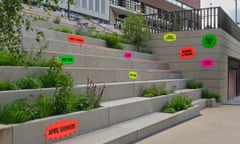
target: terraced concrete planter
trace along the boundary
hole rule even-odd
[[[49,117],[41,119],[39,119],[31,121],[25,123],[12,125],[12,130],[13,144],[51,144],[59,140],[63,140],[63,139],[78,135],[100,128],[108,126],[108,108],[98,108],[98,109],[87,111],[76,112],[63,115]],[[55,124],[57,122],[65,120],[64,121],[72,120],[76,120],[78,124],[78,126],[75,133],[74,131],[74,133],[67,136],[58,136],[56,135],[60,134],[63,128],[61,126],[57,127],[56,127],[55,131],[50,129],[48,132],[47,127],[47,126]],[[50,139],[47,139],[47,134],[51,136],[55,135],[56,136],[61,139],[54,140]]]

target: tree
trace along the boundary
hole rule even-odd
[[[130,42],[136,45],[137,45],[138,48],[142,46],[143,46],[143,42],[144,42],[150,39],[151,34],[149,28],[145,23],[145,17],[144,15],[140,13],[137,14],[131,13],[130,12],[124,20],[123,32],[125,37],[130,40]]]
[[[24,28],[27,30],[33,30],[31,27],[31,23],[29,19],[27,18],[23,12],[24,7],[23,7],[22,3],[27,1],[25,0],[0,0],[0,50],[5,50],[10,52],[13,53],[21,54],[24,50],[21,43],[22,35],[22,28]],[[35,2],[41,3],[44,0],[27,0],[28,3]],[[44,36],[42,32],[37,32],[37,40],[39,40],[40,36]],[[58,0],[46,0],[46,2],[54,2],[56,5],[58,2]]]

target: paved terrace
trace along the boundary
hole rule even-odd
[[[202,115],[191,120],[171,128],[164,131],[160,133],[136,143],[137,144],[239,144],[240,142],[240,113],[239,115],[240,110],[240,106],[234,105],[236,106],[230,105],[224,105],[214,108],[208,108],[201,111]]]

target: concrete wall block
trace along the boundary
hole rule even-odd
[[[186,110],[180,111],[174,114],[177,120],[177,123],[181,123],[182,122],[190,119],[199,115],[200,115],[200,107],[198,105],[194,105],[194,106],[189,108]]]
[[[12,127],[13,126],[1,125],[0,126],[0,143],[3,144],[12,144],[13,142],[12,143],[13,137],[12,130],[13,132]]]
[[[107,144],[129,144],[133,142],[137,139],[138,135],[137,131],[130,133],[126,135],[120,137],[111,141],[104,143]]]
[[[172,98],[176,96],[176,94],[172,94],[168,95],[164,95],[151,98],[152,103],[153,107],[153,110],[156,112],[160,112],[160,111],[166,103],[172,99]]]
[[[49,144],[55,142],[56,142],[56,140],[52,140],[46,141],[45,134],[45,128],[46,126],[58,121],[63,120],[73,119],[78,120],[79,127],[78,128],[77,132],[70,136],[65,138],[67,138],[72,137],[78,135],[97,129],[105,127],[109,125],[108,116],[109,118],[109,110],[106,108],[100,108],[86,112],[82,111],[83,112],[77,112],[64,115],[55,116],[36,120],[30,121],[25,123],[19,124],[13,127],[13,144],[31,144],[35,143],[42,144]]]
[[[134,92],[134,84],[122,84],[120,85],[107,85],[105,90],[104,91],[104,95],[102,99],[104,101],[119,99],[124,98],[134,97],[136,96]]]
[[[37,75],[42,74],[46,72],[46,68],[40,67],[29,67],[13,66],[1,66],[0,69],[0,79],[2,80],[15,81],[19,79],[20,77],[25,76]]]
[[[159,122],[149,126],[142,129],[138,130],[138,139],[141,139],[153,134],[157,133],[158,132],[168,128],[174,125],[176,122],[177,121],[175,117],[171,116],[169,116],[169,117],[161,121],[159,121]],[[162,114],[164,113],[160,113],[158,114]]]

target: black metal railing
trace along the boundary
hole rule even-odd
[[[231,19],[221,7],[215,7],[199,9],[185,10],[169,12],[164,10],[153,8],[153,13],[149,12],[150,7],[148,5],[142,4],[140,6],[144,6],[145,10],[143,14],[145,15],[146,20],[146,24],[148,25],[151,32],[154,33],[173,31],[187,31],[196,30],[213,29],[217,29],[221,28],[222,29],[235,38],[240,41],[240,29],[236,23]],[[127,7],[135,7],[132,5],[134,2],[134,6],[138,1],[136,0],[132,0],[128,1],[122,0],[110,0],[112,3],[122,7],[124,6]],[[122,28],[123,26],[123,20],[119,19],[119,21],[117,18],[116,23],[117,28]]]
[[[146,17],[146,22],[149,26],[151,32],[154,33],[170,31],[187,31],[194,30],[213,29],[217,29],[221,28],[222,29],[235,38],[240,41],[240,29],[236,23],[227,15],[221,7],[213,7],[209,8],[197,9],[190,10],[186,10],[170,12],[163,11],[159,10],[158,13],[154,14],[145,15]]]

